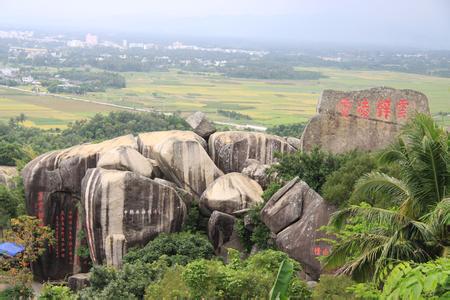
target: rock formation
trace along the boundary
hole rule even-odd
[[[316,258],[317,256],[326,255],[330,252],[330,246],[323,242],[316,240],[327,236],[322,232],[316,230],[327,224],[331,213],[336,209],[332,206],[327,204],[323,198],[313,190],[304,182],[296,178],[289,182],[281,189],[271,197],[261,212],[261,219],[276,236],[276,244],[279,249],[287,253],[293,258],[301,263],[306,273],[313,278],[317,279],[321,271],[321,267],[319,262]]]
[[[207,119],[206,115],[202,112],[197,111],[193,114],[189,116],[185,119],[186,121],[191,127],[194,132],[206,140],[207,140],[209,136],[215,132],[216,132],[216,129],[212,123]]]
[[[248,159],[255,159],[264,164],[271,164],[276,161],[274,154],[278,152],[282,153],[289,152],[294,152],[295,148],[288,144],[285,139],[277,136],[256,132],[248,132],[230,131],[228,132],[218,132],[211,135],[209,139],[209,152],[211,157],[218,167],[225,173],[236,172],[241,172],[245,162]]]
[[[304,130],[301,139],[301,147],[302,151],[308,151],[317,146],[334,153],[341,153],[355,149],[368,150],[380,149],[393,142],[403,124],[415,113],[429,113],[428,100],[424,94],[411,90],[400,90],[381,87],[358,91],[346,92],[327,90],[323,91],[317,108],[318,114],[312,118]]]
[[[18,172],[16,168],[17,167],[9,166],[0,166],[0,185],[4,185],[8,187],[9,188],[14,188],[15,186],[15,184],[14,177],[18,176]]]
[[[165,138],[163,132],[159,132],[143,134],[139,135],[138,142],[142,153],[146,156],[156,160],[161,171],[165,177],[179,186],[190,192],[195,196],[199,198],[208,185],[217,178],[223,174],[215,165],[204,148],[206,144],[204,140],[193,132],[177,131],[168,131]]]
[[[241,244],[240,239],[235,229],[235,225],[237,218],[228,214],[217,211],[214,211],[211,215],[208,224],[208,237],[212,244],[216,254],[227,258],[227,249],[231,248],[236,250],[243,251],[243,247]]]
[[[121,266],[122,258],[128,247],[143,246],[154,237],[163,232],[175,232],[180,231],[186,217],[186,206],[174,188],[159,183],[151,179],[138,174],[126,171],[108,170],[97,168],[88,170],[82,182],[82,204],[85,212],[87,237],[92,261],[96,264],[104,263],[115,266]]]
[[[81,182],[88,168],[96,168],[98,157],[104,153],[119,146],[137,147],[136,141],[132,135],[120,137],[97,144],[85,144],[58,151],[49,152],[38,157],[26,165],[22,172],[24,182],[26,201],[27,214],[38,217],[42,224],[50,227],[55,233],[56,243],[46,251],[33,266],[33,270],[36,276],[43,279],[58,279],[63,278],[68,274],[72,274],[89,271],[87,263],[76,254],[76,250],[84,243],[79,237],[83,226],[82,214],[79,210],[79,204],[81,197]]]
[[[200,208],[202,212],[209,214],[213,211],[216,210],[220,212],[231,214],[237,211],[248,208],[264,201],[261,196],[263,191],[259,184],[255,181],[244,175],[239,173],[230,173],[220,177],[210,184],[201,197],[200,202]]]

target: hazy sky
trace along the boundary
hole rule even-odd
[[[165,0],[158,1],[148,0],[0,0],[0,27],[10,26],[50,28],[57,31],[66,29],[95,32],[135,32],[161,36],[205,38],[231,38],[277,42],[290,42],[299,44],[316,43],[338,43],[344,45],[370,44],[397,47],[441,48],[450,49],[450,1],[444,0],[312,0],[308,1],[298,0]]]

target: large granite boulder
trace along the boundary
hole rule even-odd
[[[15,183],[14,178],[20,174],[18,172],[15,166],[0,166],[0,185],[4,185],[9,188],[13,188],[15,187]]]
[[[263,191],[259,184],[255,181],[244,175],[239,173],[230,173],[220,177],[210,184],[201,197],[200,202],[200,208],[203,213],[209,214],[215,210],[230,214],[253,206],[264,201],[261,196]]]
[[[274,154],[278,152],[283,153],[290,152],[294,152],[296,149],[287,143],[285,139],[277,136],[258,132],[227,131],[229,132],[217,132],[211,135],[208,142],[210,156],[219,168],[226,173],[235,172],[241,172],[245,162],[248,159],[255,159],[264,164],[273,164],[276,160]]]
[[[116,170],[129,171],[139,174],[146,177],[151,177],[153,168],[149,160],[142,155],[135,149],[131,147],[120,146],[101,154],[99,159],[97,163],[97,167]]]
[[[216,129],[214,125],[208,120],[206,116],[203,112],[197,111],[186,118],[185,121],[188,123],[195,133],[207,140],[209,136],[215,132],[216,132]]]
[[[86,173],[87,169],[96,167],[99,156],[104,153],[119,146],[127,146],[137,149],[137,143],[131,134],[96,144],[85,144],[62,150],[46,153],[36,158],[26,165],[22,172],[25,190],[27,214],[38,217],[43,225],[47,225],[54,231],[56,243],[45,252],[33,266],[33,271],[38,278],[45,279],[60,279],[65,278],[67,274],[74,274],[88,271],[89,266],[87,260],[78,257],[76,249],[85,243],[80,237],[83,226],[82,217],[79,207],[81,196],[81,182]]]
[[[92,261],[96,264],[104,263],[115,266],[120,266],[127,247],[142,246],[162,232],[166,233],[180,231],[186,216],[186,206],[174,188],[159,183],[151,179],[138,174],[126,171],[108,170],[97,168],[88,170],[82,182],[82,203],[86,220],[87,237]]]
[[[274,176],[269,174],[268,173],[268,172],[271,166],[267,164],[263,164],[257,160],[253,159],[249,159],[244,162],[243,168],[241,173],[256,181],[264,190],[270,182],[271,178]]]
[[[227,258],[227,249],[231,248],[236,250],[243,251],[244,249],[242,245],[238,234],[235,228],[237,218],[231,215],[217,211],[214,211],[211,215],[209,219],[207,228],[208,232],[208,237],[212,244],[216,254]]]
[[[193,132],[181,131],[169,131],[167,132],[159,132],[143,134],[139,135],[138,141],[141,152],[147,157],[154,159],[165,178],[173,182],[179,187],[191,192],[195,197],[199,198],[208,185],[217,178],[223,174],[216,166],[209,156],[205,149],[206,143],[202,138]]]
[[[356,149],[365,150],[374,150],[383,148],[393,142],[400,129],[416,112],[429,114],[428,99],[424,94],[411,90],[400,90],[383,87],[347,92],[328,90],[323,91],[318,106],[318,114],[312,118],[304,130],[301,139],[301,147],[302,151],[308,151],[317,146],[334,153],[341,153]]]
[[[279,249],[287,253],[302,264],[305,272],[311,277],[317,279],[321,271],[321,267],[319,261],[315,258],[318,256],[330,254],[330,245],[317,239],[331,238],[321,231],[317,230],[322,226],[327,225],[331,214],[336,209],[331,205],[327,204],[325,200],[305,183],[296,177],[271,197],[261,212],[261,216],[262,220],[276,236],[276,244]]]

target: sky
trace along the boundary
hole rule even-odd
[[[444,0],[311,0],[164,0],[157,1],[153,0],[0,0],[0,28],[11,27],[49,29],[56,31],[77,30],[81,32],[104,33],[132,33],[179,38],[231,39],[251,41],[263,41],[274,44],[287,43],[303,45],[314,44],[365,45],[435,49],[450,49],[450,1]]]

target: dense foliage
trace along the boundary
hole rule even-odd
[[[166,234],[161,234],[156,238],[148,243],[145,247],[129,251],[124,257],[124,261],[130,263],[140,262],[147,263],[151,263],[156,261],[163,255],[167,255],[171,266],[172,265],[176,264],[185,265],[194,259],[203,258],[211,258],[214,254],[212,246],[207,237],[199,233],[182,232],[178,233]]]
[[[380,172],[372,172],[360,178],[354,190],[357,195],[388,198],[395,207],[391,210],[377,207],[353,206],[342,209],[332,216],[331,224],[341,229],[353,215],[363,218],[372,225],[367,232],[353,234],[339,243],[325,260],[326,266],[333,268],[340,267],[339,273],[350,274],[358,280],[369,280],[391,262],[407,261],[426,262],[444,255],[446,249],[450,244],[448,232],[448,225],[450,221],[450,158],[448,134],[434,123],[433,118],[423,115],[417,115],[404,129],[397,142],[383,153],[381,160],[386,163],[397,163],[400,173],[399,179]]]
[[[278,125],[271,127],[268,128],[266,132],[270,134],[272,134],[280,136],[287,136],[300,138],[306,125],[303,123],[293,123],[295,124],[282,125]]]
[[[240,120],[249,120],[253,119],[249,116],[235,111],[234,111],[219,109],[217,111],[218,114],[226,117],[231,119]]]
[[[98,114],[90,119],[86,120],[77,121],[68,125],[68,128],[64,130],[44,130],[36,128],[30,128],[22,126],[17,120],[13,119],[7,124],[0,123],[0,159],[3,159],[10,164],[18,157],[24,156],[19,151],[23,151],[24,146],[30,147],[39,154],[51,150],[60,149],[87,142],[100,141],[128,134],[137,134],[141,132],[180,129],[188,129],[187,125],[181,117],[174,115],[169,116],[160,114],[127,112],[122,111],[120,112],[112,112],[106,115]],[[14,151],[8,151],[11,146]]]
[[[277,155],[279,159],[279,163],[273,166],[272,171],[276,172],[280,180],[290,180],[297,176],[308,184],[314,190],[319,191],[326,180],[326,176],[340,168],[352,154],[340,155],[336,155],[319,149],[319,148],[315,148],[309,152],[303,152],[299,151],[294,153],[280,154]]]

